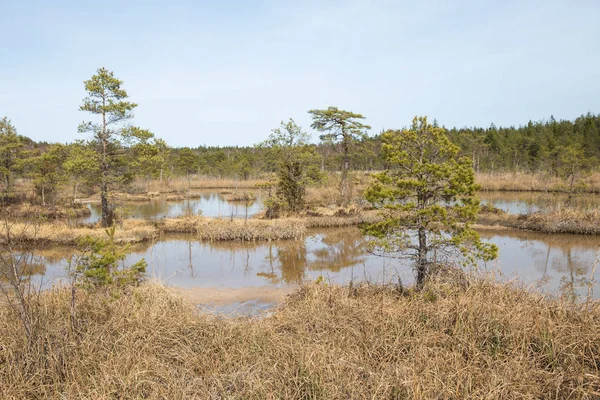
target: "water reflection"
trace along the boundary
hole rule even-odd
[[[592,209],[600,207],[600,196],[593,194],[589,194],[575,195],[571,197],[565,194],[536,192],[482,192],[478,194],[482,204],[490,204],[509,213],[518,214],[522,214],[550,210],[559,207],[569,205],[584,209]]]
[[[195,214],[201,213],[206,216],[213,217],[230,217],[237,218],[254,215],[264,209],[260,191],[251,191],[259,197],[253,203],[231,202],[227,201],[225,195],[218,191],[212,190],[205,190],[193,193],[197,198],[180,201],[167,201],[167,195],[162,195],[145,202],[124,202],[119,205],[122,212],[127,216],[142,219],[156,219],[166,217],[175,217],[190,213]],[[519,214],[543,211],[570,204],[584,209],[587,208],[591,209],[600,207],[600,196],[594,195],[577,195],[570,198],[566,195],[562,194],[527,192],[481,192],[479,196],[483,204],[490,204],[509,213]],[[79,221],[88,223],[97,222],[101,215],[100,204],[96,203],[87,204],[92,214]]]
[[[406,284],[413,283],[412,270],[403,260],[381,258],[368,253],[364,239],[355,227],[315,231],[303,240],[275,242],[200,242],[188,236],[173,236],[152,244],[140,244],[133,247],[127,261],[135,262],[143,257],[148,261],[148,276],[169,284],[186,288],[199,287],[245,287],[296,284],[308,279],[315,279],[321,275],[333,283],[346,283],[352,280],[378,282],[395,282],[399,277]],[[482,237],[499,246],[500,254],[498,259],[482,267],[497,274],[499,279],[517,278],[526,283],[537,284],[542,291],[556,292],[562,288],[585,294],[586,288],[582,287],[582,279],[588,278],[597,256],[599,240],[595,237],[570,235],[549,235],[516,231],[483,231]],[[65,266],[74,249],[55,247],[47,250],[41,249],[37,254],[46,266],[46,282],[65,275]],[[600,298],[600,288],[596,287],[595,297]]]
[[[119,205],[121,211],[128,217],[139,219],[157,219],[165,217],[176,217],[187,214],[201,214],[210,217],[226,217],[241,218],[247,216],[251,216],[263,210],[263,205],[261,193],[257,190],[252,192],[258,196],[256,200],[248,203],[227,201],[224,194],[211,190],[199,191],[192,193],[196,198],[180,201],[167,201],[168,195],[161,195],[146,202],[124,202]],[[91,211],[91,215],[80,220],[81,222],[92,223],[99,221],[101,214],[101,208],[99,203],[88,203],[87,206]]]
[[[512,278],[517,277],[524,282],[535,283],[544,291],[555,293],[566,290],[574,294],[584,295],[588,289],[583,282],[589,278],[594,264],[598,262],[600,240],[593,236],[571,235],[554,235],[522,231],[481,232],[481,237],[498,245],[500,249],[499,259],[493,262],[489,267],[498,271],[506,278]],[[600,298],[600,289],[597,284],[594,298]]]
[[[41,283],[39,278],[46,274],[46,267],[47,259],[29,251],[20,251],[16,248],[15,252],[5,251],[0,251],[0,292],[12,285],[19,283],[27,283],[33,281],[37,281],[37,283]]]

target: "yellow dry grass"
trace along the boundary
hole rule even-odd
[[[514,223],[515,227],[548,233],[565,233],[595,235],[600,235],[600,210],[597,209],[585,211],[568,208],[560,208],[548,213],[536,213],[519,216]]]
[[[506,213],[501,210],[485,207],[479,215],[477,223],[481,225],[494,226],[501,226],[519,229],[536,231],[544,233],[560,233],[594,235],[600,235],[600,209],[586,209],[575,207],[557,206],[544,212],[539,212],[519,215]]]
[[[348,215],[339,213],[319,216],[275,219],[271,220],[238,218],[232,219],[211,218],[195,215],[188,215],[175,218],[166,218],[155,222],[135,219],[127,219],[118,225],[115,235],[116,243],[136,243],[154,239],[161,233],[185,233],[194,234],[198,239],[212,241],[240,240],[244,241],[300,239],[304,237],[308,228],[352,226],[367,222],[373,222],[378,216],[373,212],[366,212]],[[98,226],[73,226],[65,221],[57,221],[37,223],[13,221],[9,223],[9,232],[13,238],[25,242],[50,243],[70,245],[75,244],[82,238],[87,237],[98,238],[106,236],[105,229]],[[0,230],[0,241],[5,240],[7,229],[6,225],[1,225]]]
[[[339,182],[323,186],[313,186],[307,187],[305,200],[307,204],[317,206],[327,206],[336,205],[341,203],[341,199],[339,186]],[[351,184],[350,192],[351,194],[349,201],[350,204],[359,204],[363,199],[363,193],[366,188],[371,177],[365,176],[361,180],[357,180]]]
[[[79,291],[73,318],[70,309],[70,291],[56,289],[41,296],[39,306],[34,307],[38,324],[34,341],[27,343],[17,317],[5,306],[0,307],[0,399],[48,398],[67,399],[363,399],[600,399],[600,305],[592,302],[586,309],[536,295],[514,287],[477,280],[464,288],[441,282],[429,283],[422,292],[401,293],[389,287],[367,286],[353,288],[312,284],[302,288],[267,318],[225,319],[202,313],[162,286],[149,283],[118,296]]]
[[[240,240],[244,241],[267,240],[275,240],[298,239],[304,236],[306,229],[304,222],[299,219],[264,220],[250,219],[247,220],[239,219],[228,220],[216,218],[208,218],[200,216],[187,216],[178,218],[167,219],[161,220],[158,226],[161,231],[167,233],[191,233],[195,235],[200,239],[213,241],[228,240]]]
[[[178,177],[167,180],[154,180],[149,182],[143,181],[136,181],[132,186],[132,190],[136,192],[146,192],[151,191],[165,193],[169,193],[173,192],[182,193],[191,189],[247,189],[256,188],[257,185],[268,181],[268,177],[265,179],[251,179],[247,180],[225,179],[220,179],[212,177],[194,176],[189,183],[186,177]]]
[[[236,191],[236,192],[224,194],[224,199],[229,202],[253,202],[257,199],[257,195],[258,194],[245,191]]]
[[[77,244],[79,240],[86,237],[97,238],[106,237],[105,229],[98,227],[74,227],[65,222],[60,221],[56,222],[36,224],[19,222],[10,222],[8,225],[8,230],[13,239],[18,241],[44,243],[44,242],[69,245]],[[145,221],[137,220],[124,220],[115,233],[115,241],[118,243],[134,243],[149,240],[155,237],[158,234],[157,229]],[[6,240],[7,229],[7,225],[0,225],[0,241]]]
[[[47,205],[45,206],[26,203],[4,207],[1,211],[1,214],[10,218],[20,218],[37,219],[41,218],[52,219],[78,218],[80,217],[89,216],[91,213],[90,209],[81,204],[75,204],[71,206]]]
[[[318,208],[310,214],[313,216],[308,216],[304,219],[306,224],[307,228],[327,228],[340,227],[355,226],[367,223],[374,223],[381,220],[381,217],[379,212],[375,210],[361,210],[353,208],[344,208],[340,207],[335,209],[327,208]]]
[[[482,173],[476,174],[476,182],[483,188],[481,190],[492,191],[567,191],[568,185],[561,179],[547,175],[539,174],[530,174],[518,172],[516,173]],[[600,192],[600,173],[596,172],[580,180],[584,185],[578,189],[584,192],[595,193]]]

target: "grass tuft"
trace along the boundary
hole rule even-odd
[[[298,239],[302,238],[306,234],[306,229],[303,221],[296,219],[272,220],[261,220],[251,219],[247,220],[239,219],[228,220],[216,218],[208,218],[200,216],[189,216],[180,218],[166,219],[161,221],[158,226],[161,232],[170,233],[194,233],[199,239],[212,241],[229,240],[256,241],[254,240],[275,240]]]
[[[148,283],[118,296],[78,291],[75,318],[71,321],[71,291],[58,289],[42,294],[36,316],[39,327],[35,342],[27,344],[17,318],[8,307],[0,307],[0,399],[41,398],[197,398],[208,399],[235,398],[337,399],[360,398],[416,399],[449,398],[459,399],[506,398],[593,399],[600,398],[600,306],[597,302],[584,309],[506,285],[477,281],[461,287],[441,282],[430,282],[422,292],[398,291],[391,287],[371,286],[346,287],[315,284],[304,286],[267,318],[225,319],[202,313],[160,285]]]
[[[522,191],[545,192],[568,192],[568,186],[564,181],[557,177],[541,174],[531,174],[519,172],[511,173],[476,173],[476,182],[481,186],[483,191]],[[583,178],[578,186],[579,192],[592,193],[600,193],[600,173],[597,172]]]

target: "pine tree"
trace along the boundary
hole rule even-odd
[[[79,132],[92,132],[94,136],[94,144],[99,156],[99,161],[102,217],[101,222],[104,227],[113,226],[113,209],[109,197],[113,185],[132,178],[133,172],[128,166],[128,162],[125,158],[125,148],[134,144],[139,141],[149,140],[152,136],[148,131],[133,127],[125,126],[124,123],[133,117],[132,111],[138,105],[127,100],[129,96],[125,90],[121,88],[123,82],[115,77],[114,73],[101,67],[91,79],[84,82],[87,93],[87,97],[83,99],[80,109],[100,117],[100,122],[83,122],[79,127]]]
[[[12,179],[13,175],[19,170],[22,163],[22,156],[24,149],[24,144],[22,139],[17,133],[15,128],[7,117],[0,120],[0,174],[4,183],[4,189],[2,193],[3,202],[7,196],[10,196],[13,181]]]
[[[393,253],[397,256],[407,257],[415,262],[417,287],[422,287],[432,265],[444,259],[460,255],[464,262],[474,263],[477,259],[490,260],[497,256],[496,246],[483,243],[470,225],[476,220],[479,209],[479,201],[476,195],[477,187],[472,162],[468,157],[457,158],[459,148],[450,142],[443,128],[435,127],[428,123],[426,117],[414,117],[411,128],[398,131],[391,130],[382,134],[382,153],[390,169],[374,175],[375,180],[366,191],[365,197],[372,205],[381,210],[383,221],[365,227],[365,232],[375,238],[371,244],[386,254]]]
[[[304,199],[307,181],[306,172],[306,168],[312,158],[315,156],[314,151],[309,145],[310,136],[299,126],[291,119],[287,122],[282,121],[279,128],[273,129],[272,133],[264,143],[260,144],[264,147],[269,148],[279,164],[278,169],[277,196],[286,204],[289,211],[294,212],[300,211],[304,205]]]
[[[340,194],[342,203],[346,204],[349,200],[350,196],[348,177],[350,166],[350,150],[354,143],[367,137],[366,131],[370,129],[371,127],[360,122],[359,119],[366,119],[361,114],[357,114],[349,111],[341,110],[336,107],[329,107],[324,110],[309,110],[313,121],[311,126],[312,128],[325,133],[320,137],[323,142],[338,143],[341,145],[343,157],[342,175],[340,185]]]

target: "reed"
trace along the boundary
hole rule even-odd
[[[200,216],[186,216],[181,218],[165,219],[159,222],[158,227],[162,233],[191,233],[202,240],[216,241],[227,240],[235,240],[248,241],[265,240],[269,241],[274,240],[299,239],[305,235],[306,229],[304,222],[299,219],[265,220],[250,219],[246,220],[242,219],[238,219],[228,220],[216,218],[208,218]]]
[[[106,237],[105,229],[96,226],[92,227],[79,227],[73,226],[63,221],[37,223],[29,222],[10,222],[0,225],[0,241],[6,240],[7,230],[15,241],[33,243],[50,243],[66,245],[75,245],[80,240],[85,237],[98,238]],[[125,220],[116,231],[114,240],[118,243],[134,243],[141,242],[153,239],[158,233],[157,229],[145,221],[137,220]]]
[[[156,195],[152,195],[149,193],[138,194],[120,193],[115,193],[113,196],[114,199],[118,201],[129,202],[146,202],[150,201],[152,197],[156,197]]]
[[[600,235],[600,209],[583,211],[583,210],[567,208],[561,208],[547,213],[537,213],[522,215],[512,222],[515,227],[547,233],[564,233],[594,235]]]
[[[422,292],[400,291],[390,287],[374,286],[344,287],[310,283],[291,296],[267,318],[220,318],[202,312],[159,284],[145,284],[117,296],[78,290],[72,310],[70,291],[58,288],[43,294],[35,310],[38,323],[35,339],[27,343],[17,316],[7,307],[0,304],[0,399],[46,398],[145,399],[183,398],[216,399],[230,398],[341,399],[355,398],[466,399],[597,399],[600,395],[600,304],[591,302],[586,309],[557,299],[549,299],[514,286],[475,281],[461,287],[441,282],[429,282]]]
[[[476,181],[484,191],[515,191],[564,192],[568,192],[568,185],[564,181],[557,177],[546,174],[532,174],[518,172],[514,173],[476,173]],[[580,180],[583,185],[578,187],[578,191],[589,193],[600,193],[600,171]]]
[[[34,205],[26,203],[16,205],[8,206],[1,210],[1,214],[9,218],[25,218],[32,219],[36,218],[57,219],[78,218],[88,216],[91,214],[90,209],[81,204],[74,204],[70,206],[58,205],[49,205],[45,206],[39,205]]]
[[[308,217],[305,220],[307,228],[325,228],[340,227],[355,226],[363,224],[369,224],[377,222],[382,218],[377,211],[362,211],[357,213],[344,216],[338,215],[328,215]]]
[[[176,218],[166,218],[155,222],[133,219],[127,219],[119,223],[115,238],[117,243],[133,243],[142,242],[154,239],[161,233],[173,233],[194,234],[199,240],[216,241],[238,240],[242,241],[279,240],[299,239],[304,237],[308,228],[353,226],[366,222],[371,222],[378,218],[376,214],[372,212],[349,215],[328,215],[297,218],[285,218],[269,220],[259,219],[244,219],[240,218],[230,219],[212,218],[194,215],[188,215]],[[23,222],[14,221],[7,223],[12,237],[24,242],[49,243],[69,245],[74,245],[81,239],[85,237],[99,238],[105,236],[105,229],[97,225],[89,226],[73,226],[65,221]],[[0,230],[0,241],[5,240],[7,229],[6,225],[1,225]]]
[[[596,208],[588,208],[559,205],[541,212],[526,214],[510,214],[491,207],[484,207],[478,218],[477,224],[491,226],[501,226],[525,230],[530,230],[545,233],[583,234],[588,235],[600,235],[600,209]]]
[[[256,188],[257,184],[263,183],[269,178],[261,179],[238,180],[226,178],[222,179],[213,177],[199,176],[194,176],[189,180],[185,177],[177,177],[166,180],[153,180],[149,182],[142,180],[138,180],[131,185],[131,192],[149,192],[153,191],[163,193],[183,193],[191,189],[247,189]]]
[[[307,187],[305,200],[307,204],[315,206],[324,206],[339,205],[341,201],[339,186],[339,181],[333,184],[321,186],[313,186]],[[366,176],[359,180],[357,180],[350,185],[351,189],[349,203],[352,204],[358,204],[363,202],[363,193],[367,186],[370,178]]]
[[[239,192],[238,191],[231,193],[227,193],[223,195],[225,200],[229,202],[253,202],[257,199],[257,195],[256,193],[244,192]]]

